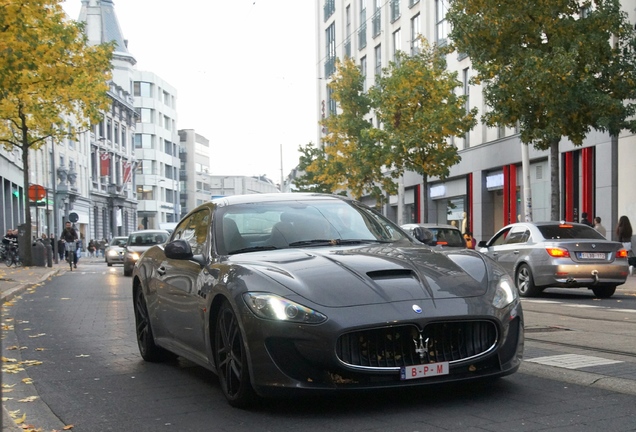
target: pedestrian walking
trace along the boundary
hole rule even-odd
[[[636,257],[632,248],[632,241],[633,231],[631,223],[629,219],[626,215],[622,215],[619,219],[616,230],[616,234],[618,241],[622,243],[624,248],[628,251],[629,274],[632,275],[634,274],[634,268],[636,265]]]
[[[605,227],[601,224],[601,218],[598,216],[597,215],[594,219],[594,229],[600,233],[602,235],[607,238],[607,231]]]
[[[90,257],[93,258],[95,257],[96,249],[95,242],[92,238],[89,242],[88,247],[88,252]]]
[[[591,227],[595,227],[594,226],[588,219],[588,215],[585,211],[581,214],[581,218],[580,223],[587,225]]]

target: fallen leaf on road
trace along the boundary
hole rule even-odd
[[[36,348],[35,351],[45,351],[45,348]]]
[[[26,419],[26,413],[24,413],[22,417],[18,418],[14,418],[15,423],[18,424],[23,424]]]
[[[18,402],[32,402],[38,399],[38,396],[31,396],[18,400]]]
[[[76,358],[90,357],[90,355],[80,354],[81,355],[77,355]]]
[[[24,384],[33,384],[33,379],[29,378],[25,378],[21,380]]]
[[[17,362],[17,360],[12,358],[7,358],[3,356],[0,358],[2,362]]]
[[[30,335],[27,337],[31,338],[35,338],[40,337],[46,335],[45,333],[39,333],[41,334],[34,335]]]
[[[67,425],[63,427],[63,430],[69,430],[73,429],[74,425]]]
[[[7,397],[2,397],[2,402],[5,402],[9,400],[13,400],[13,398]]]

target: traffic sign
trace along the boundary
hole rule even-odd
[[[73,212],[71,212],[68,217],[70,222],[74,223],[78,221],[79,219],[79,217],[77,213]]]
[[[28,193],[30,201],[37,201],[41,200],[46,197],[46,190],[43,186],[35,184],[33,184],[29,186]]]

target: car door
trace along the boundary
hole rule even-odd
[[[195,260],[171,259],[166,258],[157,271],[162,284],[161,296],[163,325],[167,328],[171,338],[175,344],[197,356],[205,358],[205,323],[206,299],[201,295],[200,286],[200,276],[203,269],[199,262]],[[211,214],[209,209],[204,208],[188,217],[178,225],[171,240],[183,239],[189,243],[194,255],[207,256],[206,247],[208,240]]]

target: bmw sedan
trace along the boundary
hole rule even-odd
[[[247,407],[259,397],[286,395],[293,391],[309,393],[399,388],[500,377],[516,372],[520,364],[524,341],[522,308],[511,278],[493,260],[472,250],[436,250],[420,243],[373,209],[348,198],[332,195],[298,193],[229,196],[199,205],[181,220],[167,243],[149,248],[134,266],[132,288],[137,340],[142,359],[153,362],[180,355],[218,374],[222,392],[232,406]]]
[[[625,283],[628,273],[627,253],[621,243],[607,240],[594,229],[584,224],[560,222],[522,222],[507,225],[494,235],[490,240],[479,242],[478,250],[496,260],[514,279],[521,296],[527,297],[536,296],[548,287],[579,288],[589,288],[600,298],[609,298],[614,294],[617,286]]]

